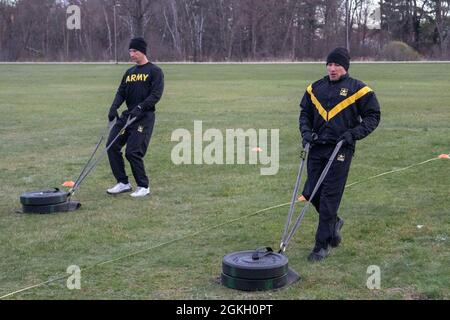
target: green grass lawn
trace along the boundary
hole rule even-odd
[[[227,289],[217,283],[223,256],[229,253],[264,246],[278,248],[288,209],[284,206],[250,215],[265,208],[289,202],[297,172],[299,158],[298,103],[307,85],[325,74],[325,65],[161,65],[166,75],[166,90],[158,109],[155,131],[145,160],[152,184],[152,197],[136,200],[127,195],[108,197],[104,190],[115,183],[106,158],[86,180],[75,196],[83,205],[78,212],[49,215],[26,215],[15,213],[20,208],[19,195],[23,192],[61,186],[64,181],[76,178],[105,127],[107,111],[126,66],[101,65],[0,65],[0,296],[65,275],[68,265],[81,266],[81,290],[67,290],[66,278],[12,295],[9,299],[450,299],[450,285],[450,160],[439,160],[353,186],[346,190],[340,209],[340,216],[344,217],[343,242],[324,262],[314,264],[307,262],[306,257],[313,245],[318,214],[311,208],[287,251],[290,266],[303,277],[294,285],[278,291],[247,293]],[[382,107],[382,123],[373,134],[358,144],[348,183],[426,160],[450,151],[450,64],[355,64],[350,69],[351,75],[364,81],[376,92]],[[224,132],[228,128],[280,129],[280,169],[276,176],[260,176],[261,165],[195,165],[175,166],[169,157],[176,143],[169,140],[174,129],[183,128],[193,131],[194,120],[203,120],[203,129],[216,128]],[[370,290],[366,287],[367,269],[371,264],[381,267],[381,290]]]

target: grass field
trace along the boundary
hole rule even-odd
[[[302,276],[301,281],[283,290],[253,293],[238,292],[220,286],[217,282],[223,256],[229,253],[264,246],[278,248],[288,209],[284,206],[250,215],[263,209],[290,201],[299,161],[298,102],[308,84],[324,75],[325,65],[162,65],[166,78],[166,91],[157,111],[157,122],[146,160],[154,194],[150,198],[135,200],[126,195],[111,198],[104,191],[114,183],[106,158],[81,187],[75,197],[84,205],[78,212],[50,215],[26,215],[15,213],[20,208],[19,195],[23,192],[60,186],[63,181],[75,179],[86,161],[105,126],[108,108],[126,66],[101,65],[0,65],[0,296],[65,275],[68,265],[81,266],[81,290],[67,290],[65,278],[15,294],[7,299],[450,299],[450,293],[450,160],[438,160],[352,186],[346,190],[339,212],[345,221],[342,246],[332,251],[330,257],[321,263],[311,264],[305,259],[313,245],[317,214],[311,208],[287,251],[290,266]],[[375,90],[382,106],[382,123],[373,134],[358,144],[348,182],[352,183],[384,172],[401,168],[450,152],[450,64],[358,64],[351,67],[351,75],[364,81]],[[183,128],[193,131],[193,120],[202,120],[204,129],[216,128],[224,132],[228,128],[280,129],[280,169],[276,176],[260,176],[260,165],[195,165],[175,166],[170,159],[171,150],[177,144],[169,140],[174,129]],[[381,290],[370,290],[366,287],[367,269],[371,264],[381,267]]]

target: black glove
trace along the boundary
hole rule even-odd
[[[342,140],[344,141],[343,145],[346,146],[344,145],[352,146],[354,144],[354,140],[351,132],[350,131],[346,131],[345,133],[341,135],[338,139],[338,142]]]
[[[109,121],[113,121],[114,119],[119,117],[117,110],[118,109],[114,106],[113,105],[110,109],[109,114],[108,112],[108,117]]]
[[[318,138],[318,135],[316,133],[312,133],[308,132],[303,135],[303,137],[302,144],[304,149],[306,145],[306,144],[310,143],[310,148],[313,145]]]
[[[134,107],[131,111],[129,115],[130,115],[132,119],[135,118],[136,118],[136,121],[143,117],[144,113],[144,111],[140,105]]]

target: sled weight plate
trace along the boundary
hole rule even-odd
[[[229,288],[234,289],[245,291],[257,291],[272,290],[281,288],[285,286],[288,282],[288,273],[285,274],[280,277],[268,279],[245,279],[232,277],[223,273],[221,275],[221,283],[225,286]]]
[[[260,280],[278,278],[284,276],[288,271],[288,258],[282,254],[271,252],[265,255],[255,258],[255,253],[254,249],[249,251],[244,251],[232,253],[223,257],[222,270],[224,274],[234,278],[254,280]]]
[[[68,202],[63,202],[63,203],[47,205],[42,205],[38,206],[34,205],[32,206],[26,205],[22,205],[23,211],[23,213],[25,213],[48,214],[60,212],[68,212],[70,208],[70,203]]]
[[[23,193],[20,197],[21,204],[25,206],[34,206],[53,205],[60,204],[66,202],[68,197],[68,193],[60,191],[60,190],[56,188],[54,189],[40,191],[28,192]]]

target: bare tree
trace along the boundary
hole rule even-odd
[[[449,15],[450,11],[450,1],[434,0],[434,7],[433,14],[434,12],[435,30],[436,36],[440,53],[440,57],[446,57],[450,56],[450,53],[448,52],[450,36],[450,19]]]
[[[163,8],[163,14],[166,26],[170,33],[176,55],[179,60],[182,56],[182,44],[179,26],[179,18],[177,5],[175,0],[168,0],[166,5]]]
[[[103,4],[102,8],[105,21],[105,24],[107,28],[107,32],[108,44],[109,44],[107,50],[110,56],[112,57],[113,53],[112,54],[113,48],[113,38],[108,15],[105,4],[104,6]]]
[[[149,21],[149,11],[151,0],[121,0],[117,2],[123,7],[126,14],[123,18],[127,20],[127,22],[130,28],[130,35],[133,37],[139,36],[143,37],[145,29]]]
[[[192,51],[192,56],[194,61],[199,61],[202,59],[203,49],[203,38],[205,30],[205,11],[206,1],[202,0],[180,0],[183,6],[185,17],[189,31],[186,35],[188,37]]]

